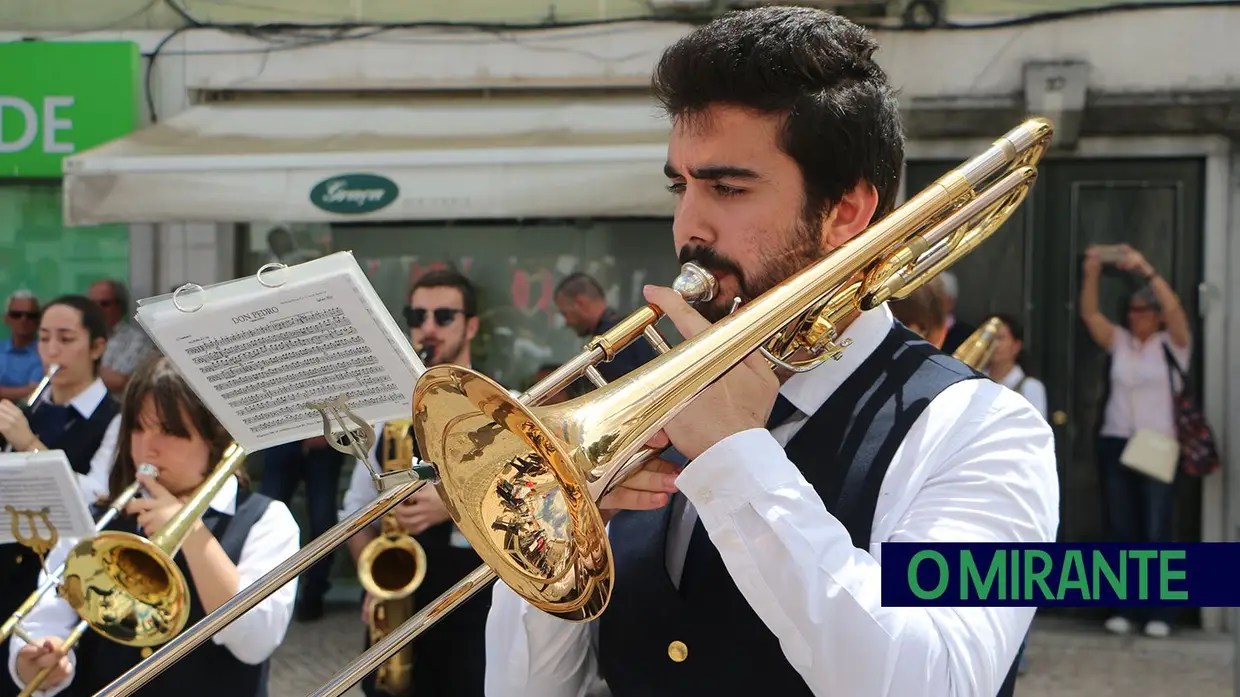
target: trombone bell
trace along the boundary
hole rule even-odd
[[[435,462],[441,479],[435,484],[455,522],[488,566],[500,571],[500,576],[541,610],[562,618],[581,621],[595,617],[607,605],[612,587],[611,556],[602,516],[593,502],[584,470],[574,463],[572,446],[548,433],[545,420],[488,377],[459,366],[443,365],[430,368],[416,383],[413,402],[415,436],[428,461]]]
[[[189,619],[190,607],[189,588],[180,570],[165,553],[145,538],[127,532],[107,531],[78,545],[68,554],[61,594],[91,628],[117,643],[137,647],[152,647],[164,644],[181,632]]]

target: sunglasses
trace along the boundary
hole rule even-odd
[[[24,319],[37,320],[41,314],[36,311],[8,311],[8,318],[16,320]]]
[[[453,323],[457,314],[464,314],[464,310],[452,308],[435,308],[431,313],[437,326],[442,327],[447,327]],[[406,307],[403,312],[406,320],[410,328],[419,327],[423,325],[427,317],[428,310],[424,308],[416,308]]]

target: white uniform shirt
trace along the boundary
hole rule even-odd
[[[902,697],[913,695],[994,697],[1008,671],[1035,612],[1033,607],[886,608],[881,605],[881,542],[1050,542],[1056,540],[1059,502],[1053,435],[1047,423],[1025,399],[989,380],[965,380],[947,388],[926,407],[895,453],[880,490],[868,550],[854,548],[848,531],[831,513],[782,449],[806,420],[793,419],[773,431],[753,429],[734,434],[703,453],[682,472],[676,483],[689,502],[669,531],[669,568],[683,558],[695,518],[698,514],[739,590],[780,642],[785,655],[816,695],[836,697]],[[577,697],[590,689],[597,670],[593,623],[570,623],[537,611],[500,582],[494,588],[487,630],[487,697]],[[884,305],[859,317],[844,334],[854,341],[840,359],[786,381],[780,392],[804,414],[812,414],[885,338],[894,318]]]
[[[1028,376],[1019,365],[1015,365],[999,383],[1025,397],[1030,403],[1045,419],[1049,419],[1047,395],[1046,389],[1043,383],[1035,378]]]
[[[280,588],[212,637],[213,642],[226,648],[241,662],[256,665],[268,659],[283,640],[291,620],[296,596],[297,578]],[[273,500],[249,532],[237,563],[240,592],[296,553],[300,546],[300,529],[290,511],[281,501]],[[21,625],[35,639],[50,636],[65,638],[80,619],[74,610],[53,591],[45,594]],[[211,508],[223,514],[234,515],[239,487],[236,478],[231,478],[210,502]],[[8,663],[10,675],[19,687],[25,687],[16,670],[16,658],[26,642],[14,634],[10,640]],[[65,540],[48,554],[47,568],[56,569],[78,540]],[[55,687],[34,692],[34,697],[52,697],[71,685],[74,673],[68,679]],[[76,652],[71,650],[68,655],[71,663],[76,667]],[[40,574],[39,583],[45,581],[46,573]],[[201,676],[206,681],[212,676]]]
[[[1162,347],[1167,346],[1182,370],[1188,371],[1190,365],[1191,345],[1183,348],[1176,346],[1165,331],[1158,332],[1141,344],[1132,334],[1122,327],[1116,326],[1111,350],[1110,397],[1105,407],[1101,435],[1130,439],[1138,429],[1147,429],[1155,431],[1173,439],[1177,438],[1174,414],[1171,370]],[[1176,392],[1184,387],[1177,374],[1174,380]]]

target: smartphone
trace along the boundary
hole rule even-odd
[[[1099,260],[1105,264],[1113,264],[1122,261],[1127,255],[1125,246],[1116,244],[1118,245],[1098,245],[1096,248]]]

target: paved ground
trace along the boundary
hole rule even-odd
[[[1039,621],[1029,642],[1029,672],[1018,682],[1017,697],[1233,697],[1231,667],[1233,650],[1230,636],[1188,632],[1166,640],[1112,637],[1098,628],[1065,621]],[[317,623],[307,625],[293,624],[289,638],[275,656],[270,686],[270,697],[306,697],[360,652],[361,628],[356,604],[340,603],[330,608],[329,614]],[[361,692],[355,687],[347,697],[361,697]]]

